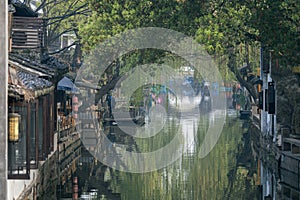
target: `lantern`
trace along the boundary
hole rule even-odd
[[[19,127],[20,119],[20,115],[16,113],[9,113],[9,136],[8,138],[10,142],[17,142],[19,139]]]
[[[73,183],[76,184],[78,183],[78,177],[74,177],[73,179]]]
[[[76,119],[78,118],[78,114],[77,113],[73,113],[73,118]]]
[[[72,107],[72,111],[73,111],[77,112],[78,110],[78,105],[73,105]]]
[[[74,177],[73,180],[73,199],[78,199],[78,181],[77,177]]]
[[[73,96],[72,101],[73,104],[78,103],[78,97],[77,96]]]

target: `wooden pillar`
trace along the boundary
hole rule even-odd
[[[53,109],[54,114],[53,112],[54,118],[54,130],[57,131],[58,124],[57,119],[58,112],[57,107],[58,99],[57,101],[58,95],[57,89],[54,93],[53,98],[53,104],[54,102]]]
[[[35,121],[35,150],[36,160],[36,164],[38,167],[39,156],[38,151],[39,153],[38,149],[39,141],[38,143],[39,139],[39,131],[38,127],[39,119],[38,121],[39,117],[39,101],[37,98],[35,102],[36,110],[35,108],[36,112],[35,110],[36,114]]]
[[[27,103],[27,114],[26,118],[27,116],[26,125],[26,172],[29,176],[30,174],[30,131],[32,127],[30,127],[31,123],[30,122],[31,110],[30,108],[31,104],[29,103]]]
[[[7,28],[8,4],[7,0],[3,0],[5,1],[0,1],[0,30],[3,32],[0,35],[0,69],[1,67],[0,74],[0,89],[1,93],[0,98],[0,114],[1,112],[0,119],[0,195],[1,199],[6,200],[7,198],[7,142],[8,138],[7,137],[7,100],[8,102],[7,95],[7,85],[8,63],[8,33]]]
[[[46,139],[47,133],[47,108],[45,95],[43,98],[42,96],[43,103],[42,101],[43,113],[42,123],[43,125],[43,140],[42,144],[43,160],[47,159],[46,158],[47,148],[46,142],[47,144],[47,137]]]
[[[52,122],[51,105],[51,93],[50,93],[47,98],[47,114],[48,112],[47,117],[47,131],[48,129],[47,136],[47,151],[49,155],[51,153],[52,145],[51,147],[52,141],[51,142],[52,138],[52,132],[51,128],[52,126]]]
[[[54,149],[54,108],[53,110],[54,106],[54,94],[53,90],[50,94],[50,104],[49,102],[50,108],[49,106],[50,112],[50,124],[49,122],[50,126],[50,143],[51,151],[55,150]]]
[[[47,95],[44,100],[45,102],[45,108],[44,106],[45,112],[45,117],[43,119],[45,122],[45,134],[44,132],[45,140],[44,138],[45,144],[45,152],[46,158],[49,152],[49,96]]]
[[[49,95],[45,95],[47,96],[44,96],[44,100],[43,104],[45,112],[43,113],[44,115],[43,119],[44,123],[44,137],[45,153],[45,159],[50,152],[50,129],[49,131],[50,125],[49,126],[50,120],[49,118],[50,116],[49,110],[50,112],[49,105]]]

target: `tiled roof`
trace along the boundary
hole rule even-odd
[[[49,75],[45,74],[33,69],[22,65],[22,64],[14,62],[10,60],[9,59],[8,80],[8,93],[9,97],[15,98],[19,100],[22,99],[28,100],[33,99],[36,97],[47,93],[54,88],[53,83],[50,81],[46,79],[46,77],[50,77]]]
[[[21,84],[27,89],[31,90],[35,90],[47,88],[52,86],[53,85],[52,82],[49,81],[43,78],[39,78],[39,76],[25,72],[19,71],[17,73],[17,77]]]

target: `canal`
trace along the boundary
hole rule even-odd
[[[170,112],[164,113],[157,105],[152,110],[153,116],[149,115],[146,123],[132,130],[132,121],[126,121],[123,116],[114,115],[115,121],[108,120],[99,126],[104,137],[100,137],[102,141],[106,139],[111,142],[93,146],[84,141],[79,155],[69,167],[60,174],[55,192],[57,199],[108,199],[115,200],[122,199],[126,200],[173,199],[239,199],[243,200],[280,199],[300,199],[300,192],[299,176],[287,171],[282,170],[276,163],[276,159],[259,147],[259,132],[253,130],[251,119],[240,119],[238,111],[228,108],[224,110],[213,109],[209,112],[195,112],[195,106],[199,103],[196,98],[181,98],[181,103],[185,109],[179,112],[169,107]],[[124,152],[133,152],[139,154],[157,151],[162,148],[164,152],[160,156],[140,157],[134,158],[133,154],[124,155]],[[223,120],[225,120],[219,135],[208,137],[213,127]],[[175,150],[163,149],[171,143],[175,145]],[[153,131],[150,126],[152,122],[156,125]],[[133,135],[127,134],[128,130],[135,132]],[[152,135],[151,130],[158,134]],[[146,138],[142,134],[148,134]]]
[[[133,173],[116,170],[105,165],[96,160],[83,145],[80,156],[76,163],[75,169],[70,176],[61,177],[61,182],[57,188],[57,197],[61,199],[73,198],[75,185],[77,193],[79,199],[179,199],[260,199],[260,187],[258,186],[259,180],[257,164],[252,154],[250,134],[248,130],[249,126],[249,121],[239,119],[234,110],[227,112],[226,121],[218,141],[209,154],[203,158],[199,156],[201,144],[211,121],[216,120],[220,114],[216,110],[201,116],[187,116],[179,122],[173,119],[169,119],[166,123],[170,124],[168,130],[162,134],[157,135],[149,141],[144,141],[144,139],[134,139],[126,135],[116,126],[106,125],[105,132],[109,139],[114,141],[114,143],[125,143],[130,147],[136,151],[150,151],[164,145],[166,141],[173,137],[173,133],[178,130],[178,123],[182,124],[180,131],[182,135],[186,140],[183,146],[184,150],[180,158],[170,165],[154,171],[142,173]],[[194,122],[198,120],[199,127],[196,127]]]

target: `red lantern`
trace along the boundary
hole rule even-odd
[[[78,103],[78,97],[77,96],[73,96],[72,101],[74,103]]]
[[[72,107],[72,111],[73,111],[77,112],[78,110],[78,105],[73,105]]]
[[[78,183],[78,178],[76,177],[73,178],[73,183],[76,184]]]
[[[76,119],[78,118],[78,114],[77,113],[73,113],[73,118]]]

